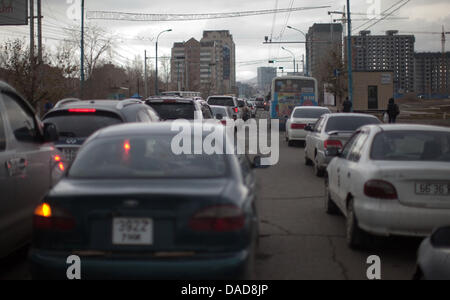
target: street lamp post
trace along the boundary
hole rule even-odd
[[[347,49],[348,59],[347,57],[348,63],[347,61],[348,67],[348,87],[349,101],[353,104],[353,84],[352,63],[352,40],[351,42],[352,36],[352,28],[351,15],[350,0],[347,0],[347,18],[348,26]],[[353,105],[352,106],[352,111],[353,109]]]
[[[297,73],[296,69],[296,65],[295,54],[291,51],[287,49],[284,47],[282,47],[282,49],[290,53],[293,57],[294,73]]]
[[[160,35],[166,32],[170,32],[173,30],[171,29],[167,29],[169,30],[165,30],[159,33],[156,40],[156,49],[155,66],[155,86],[155,95],[159,95],[158,84],[158,42]]]
[[[305,52],[307,52],[308,48],[308,40],[307,36],[302,30],[295,28],[291,26],[287,26],[287,28],[294,30],[300,33],[304,36],[305,40]],[[309,76],[308,65],[308,57],[307,55],[306,64],[306,71],[304,70],[305,75],[308,76]]]

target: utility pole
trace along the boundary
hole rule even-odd
[[[147,52],[145,49],[144,56],[144,89],[144,94],[145,92],[144,98],[147,98],[148,96],[148,81],[147,64]]]
[[[84,0],[81,0],[81,52],[81,57],[80,62],[81,60],[80,77],[80,98],[83,99],[84,93],[85,69],[84,71]]]
[[[34,102],[34,97],[35,75],[35,49],[34,32],[35,34],[34,25],[34,0],[30,0],[30,65],[31,71],[30,69],[31,77],[31,90],[30,95],[31,99],[29,99],[33,104]]]
[[[41,0],[37,0],[37,11],[38,17],[37,15],[38,21],[38,30],[37,28],[38,36],[38,63],[41,64],[43,63],[43,59],[42,40],[42,13]]]
[[[348,63],[348,89],[349,101],[353,104],[353,84],[352,63],[352,42],[351,38],[352,36],[351,15],[350,0],[347,0],[347,20],[348,28],[347,45]],[[352,112],[353,110],[353,105],[352,106]]]

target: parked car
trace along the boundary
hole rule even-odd
[[[318,119],[325,114],[331,113],[330,109],[323,107],[296,107],[293,111],[290,117],[286,123],[286,140],[289,146],[292,146],[294,141],[306,141],[306,137],[308,133],[304,128],[309,125],[314,126]]]
[[[311,132],[306,136],[305,151],[305,165],[313,165],[315,174],[320,177],[324,174],[326,167],[333,157],[329,154],[329,150],[332,150],[336,148],[341,149],[357,129],[365,125],[376,124],[381,124],[381,121],[377,118],[373,116],[364,114],[327,114],[321,117],[317,122],[314,127],[306,125],[305,130]]]
[[[205,101],[186,98],[164,97],[156,97],[147,100],[146,104],[155,110],[159,115],[162,120],[167,121],[180,119],[191,120],[208,120],[213,119],[213,114],[209,106]]]
[[[215,154],[177,155],[172,151],[172,140],[182,132],[172,130],[173,121],[148,125],[128,124],[110,127],[97,132],[86,142],[64,178],[55,186],[36,209],[34,219],[34,236],[29,258],[33,279],[66,279],[67,265],[66,260],[69,255],[77,255],[82,259],[82,279],[233,279],[251,276],[253,267],[258,231],[257,199],[255,177],[252,169],[260,166],[260,158],[256,157],[253,164],[244,156]],[[231,142],[222,125],[215,125],[210,132],[203,131],[203,140],[214,131],[224,137],[224,151]],[[191,132],[202,131],[201,124],[191,123]],[[190,150],[195,151],[193,142]]]
[[[207,101],[209,105],[220,106],[228,107],[227,108],[232,116],[234,120],[241,119],[242,119],[243,115],[243,107],[242,102],[240,105],[237,98],[232,96],[211,96],[210,98],[209,96]]]
[[[335,150],[335,157],[327,168],[327,196],[326,207],[328,213],[342,212],[347,218],[347,240],[350,247],[365,247],[372,235],[383,236],[403,236],[426,237],[437,227],[448,225],[450,220],[450,129],[446,128],[418,125],[373,125],[363,127],[356,132],[339,155]]]
[[[432,235],[424,240],[421,245],[418,252],[418,259],[416,273],[414,277],[415,280],[450,280],[450,227],[446,226],[435,230]]]
[[[66,166],[60,164],[62,155],[51,142],[58,140],[55,126],[43,126],[32,107],[11,87],[4,82],[0,82],[0,189],[1,193],[0,200],[0,258],[4,258],[16,250],[31,242],[32,230],[32,221],[34,209],[51,187],[54,182],[62,175],[62,169]]]
[[[159,121],[159,116],[154,110],[145,105],[142,101],[135,99],[131,99],[119,101],[113,100],[95,100],[81,101],[77,99],[65,99],[58,102],[52,110],[43,116],[43,120],[44,124],[56,126],[59,133],[59,140],[55,143],[57,148],[63,152],[65,157],[69,161],[73,161],[80,147],[89,136],[99,129],[109,126],[124,123],[142,122],[147,123],[155,122]]]

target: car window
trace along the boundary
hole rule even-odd
[[[298,109],[294,110],[293,115],[294,118],[314,119],[317,119],[324,115],[324,114],[329,113],[329,111],[325,109],[313,109],[301,108],[303,109]]]
[[[172,147],[173,135],[152,135],[128,138],[115,137],[113,138],[95,140],[85,146],[78,155],[70,169],[68,176],[71,178],[84,179],[113,179],[117,178],[126,179],[153,178],[214,178],[223,177],[228,174],[228,163],[227,156],[218,154],[209,155],[205,153],[201,154],[177,154],[173,152]]]
[[[158,114],[162,120],[175,120],[180,119],[193,120],[195,117],[195,108],[193,103],[173,102],[166,102],[162,103],[154,102],[150,102],[149,104]]]
[[[345,159],[348,159],[351,152],[351,150],[356,141],[360,135],[360,132],[358,132],[353,135],[344,147],[343,151],[342,152],[341,157]]]
[[[380,124],[382,122],[378,119],[373,117],[353,116],[340,116],[338,117],[330,117],[327,123],[326,132],[340,131],[349,132],[354,132],[359,128],[366,125],[376,124]]]
[[[217,114],[221,114],[224,118],[228,116],[227,110],[223,107],[211,107],[212,112],[213,110],[213,115],[216,116]]]
[[[208,103],[209,105],[224,106],[234,107],[235,105],[233,99],[234,98],[225,98],[223,97],[219,98],[215,98],[213,97],[208,99]]]
[[[371,159],[375,160],[398,161],[433,161],[450,162],[450,132],[418,131],[388,131],[377,134],[372,144],[371,155]]]
[[[353,145],[348,156],[348,159],[352,161],[357,162],[360,160],[362,154],[362,150],[368,138],[368,134],[365,132],[361,132],[356,138],[353,143]]]
[[[207,105],[202,105],[202,110],[203,118],[206,119],[211,119],[213,118],[212,113],[209,106]]]
[[[149,109],[148,110],[147,109],[148,113],[150,116],[153,122],[157,122],[161,119],[159,117],[153,110]]]
[[[325,118],[323,116],[316,124],[314,130],[314,132],[320,133],[322,130],[325,122]]]
[[[4,103],[6,110],[6,114],[11,128],[15,137],[18,141],[27,142],[34,142],[37,137],[37,130],[34,116],[25,109],[20,103],[14,96],[7,94],[3,94]]]
[[[147,110],[142,109],[138,111],[137,116],[137,121],[140,122],[151,123],[152,121],[147,111]]]
[[[6,148],[6,137],[4,125],[3,119],[1,111],[0,112],[0,151],[4,151]]]
[[[51,124],[55,125],[60,136],[66,138],[86,138],[98,130],[107,127],[123,123],[119,116],[113,113],[97,111],[94,113],[82,113],[76,112],[72,113],[68,111],[61,111],[57,112],[51,113],[43,120],[44,124]]]

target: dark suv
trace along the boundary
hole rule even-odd
[[[150,123],[159,121],[159,116],[154,110],[146,105],[142,101],[135,99],[124,100],[120,101],[114,100],[95,100],[83,101],[76,99],[66,99],[58,102],[54,108],[43,117],[44,124],[52,124],[56,126],[59,134],[59,140],[56,144],[57,148],[61,150],[68,161],[72,161],[75,157],[80,147],[89,136],[98,130],[106,127],[122,123],[130,123],[139,122]]]

